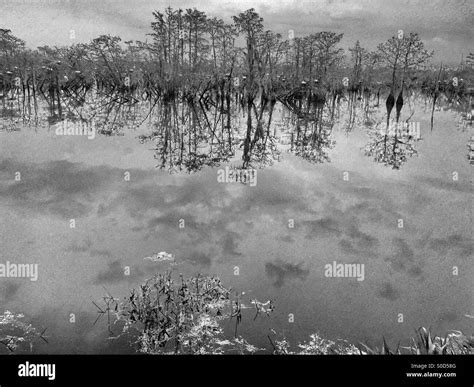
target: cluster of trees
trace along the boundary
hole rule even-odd
[[[355,123],[358,109],[362,109],[366,122],[369,118],[370,104],[378,108],[381,98],[386,99],[388,128],[393,107],[397,123],[406,97],[418,93],[432,104],[432,113],[438,99],[444,94],[449,101],[465,102],[472,72],[454,72],[427,67],[433,52],[428,52],[419,36],[414,33],[405,34],[401,31],[372,51],[365,49],[358,40],[347,54],[341,47],[342,34],[324,31],[296,38],[292,30],[285,36],[265,29],[263,20],[252,8],[233,17],[231,24],[196,9],[176,10],[169,7],[162,12],[155,11],[147,41],[122,41],[119,36],[101,35],[90,42],[63,47],[42,46],[32,51],[8,29],[0,29],[0,96],[3,117],[22,117],[23,123],[38,122],[42,103],[48,107],[48,120],[52,123],[68,118],[89,121],[94,119],[102,134],[112,134],[125,125],[123,120],[137,115],[137,106],[145,106],[147,111],[140,118],[155,117],[166,145],[160,148],[162,165],[178,151],[177,163],[195,170],[233,154],[234,132],[233,119],[238,111],[246,117],[246,127],[239,145],[243,150],[244,169],[256,161],[268,161],[279,157],[270,130],[274,108],[278,100],[306,124],[300,125],[296,120],[296,131],[291,150],[309,160],[320,162],[329,159],[324,149],[332,146],[329,136],[335,116],[343,100],[347,102],[349,113],[349,131]],[[401,138],[378,137],[367,152],[376,161],[391,165],[401,165],[397,158]],[[203,158],[197,152],[197,144],[206,131],[214,143],[225,144],[219,152]],[[182,138],[178,143],[184,144],[185,135],[189,140],[187,161],[182,146],[174,152],[170,151],[171,138]],[[308,134],[306,127],[309,121],[311,128]],[[411,147],[407,154],[415,153]]]
[[[12,35],[11,30],[0,29],[0,62],[2,87],[4,91],[18,86],[16,79],[20,77],[20,87],[40,87],[43,83],[61,89],[83,86],[87,87],[94,83],[100,89],[129,91],[134,88],[145,92],[148,97],[158,94],[163,95],[172,90],[195,93],[204,89],[209,82],[216,84],[228,80],[232,88],[246,87],[249,94],[261,91],[279,93],[281,89],[289,90],[306,82],[328,90],[336,88],[360,89],[361,85],[373,89],[379,82],[394,88],[400,88],[403,83],[413,81],[413,73],[424,68],[433,53],[426,51],[423,43],[416,33],[400,34],[379,45],[375,51],[368,51],[357,41],[347,57],[340,45],[343,34],[325,31],[295,38],[293,30],[286,36],[265,29],[262,18],[252,8],[232,18],[232,24],[215,17],[211,18],[197,9],[175,10],[170,7],[163,12],[154,11],[149,36],[146,41],[124,41],[116,36],[102,35],[88,43],[75,44],[68,47],[39,47],[35,50],[27,49],[24,42]]]

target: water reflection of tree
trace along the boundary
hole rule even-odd
[[[156,105],[154,113],[153,133],[147,136],[139,136],[141,142],[152,140],[155,144],[155,159],[159,161],[158,167],[171,173],[185,170],[190,173],[196,172],[207,166],[216,166],[232,157],[232,136],[228,136],[225,126],[218,125],[223,112],[217,112],[215,119],[210,119],[204,107],[198,103],[174,101]]]
[[[281,152],[278,148],[275,136],[270,131],[274,109],[277,101],[274,95],[269,96],[264,88],[257,104],[253,98],[248,103],[250,104],[247,113],[247,124],[244,139],[240,142],[240,147],[243,151],[242,159],[243,161],[243,168],[262,168],[268,165],[272,165],[275,160],[279,160]],[[255,126],[253,119],[255,117]]]
[[[298,119],[295,129],[295,135],[290,148],[295,155],[301,157],[306,160],[313,163],[318,163],[331,162],[327,151],[335,146],[335,141],[331,137],[331,130],[320,125],[319,125],[317,121],[313,121]]]
[[[381,128],[379,123],[368,131],[369,141],[365,147],[364,152],[366,156],[372,157],[375,162],[383,164],[392,167],[392,169],[398,169],[412,157],[418,154],[415,146],[418,139],[415,135],[402,130],[400,131],[387,131]]]
[[[335,146],[335,141],[331,137],[334,119],[331,113],[328,118],[324,117],[326,97],[318,88],[311,88],[304,86],[303,87],[290,93],[283,98],[283,103],[290,113],[293,119],[289,121],[293,123],[290,129],[291,138],[289,151],[302,158],[312,163],[318,163],[331,162],[327,151]]]
[[[155,159],[159,160],[159,167],[167,170],[171,173],[184,170],[191,173],[200,170],[206,166],[214,167],[235,157],[237,150],[242,152],[243,168],[261,168],[278,159],[280,154],[274,135],[270,133],[271,119],[276,101],[271,101],[264,98],[258,104],[252,103],[250,118],[246,117],[246,121],[249,125],[244,129],[239,128],[237,113],[226,98],[222,98],[220,91],[215,89],[200,98],[195,98],[184,101],[173,100],[166,103],[158,103],[150,113],[154,120],[153,125],[155,130],[148,136],[139,136],[141,142],[152,140],[156,145]]]

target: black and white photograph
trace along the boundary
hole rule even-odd
[[[139,373],[140,358],[150,365],[202,362],[196,368],[205,374],[206,359],[242,359],[248,365],[265,360],[265,372],[277,375],[285,362],[323,369],[322,362],[344,374],[343,362],[406,361],[384,377],[405,381],[407,385],[449,385],[474,384],[471,357],[474,353],[473,173],[474,159],[474,3],[469,0],[175,0],[0,0],[0,385],[68,385],[75,377],[53,360],[74,356],[94,364],[113,355],[131,362],[129,373]]]

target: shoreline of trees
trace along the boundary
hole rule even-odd
[[[213,93],[225,98],[237,95],[239,102],[246,106],[250,103],[262,104],[304,88],[318,98],[332,101],[335,96],[342,93],[357,97],[389,91],[396,97],[400,90],[418,89],[433,98],[441,92],[453,99],[460,99],[468,93],[470,79],[465,79],[466,70],[459,69],[451,73],[444,69],[428,70],[427,66],[433,53],[426,50],[422,41],[416,33],[405,34],[401,31],[372,51],[367,51],[358,40],[346,55],[340,44],[343,35],[328,31],[323,31],[295,38],[291,32],[287,38],[264,28],[263,19],[252,8],[233,17],[231,25],[216,17],[211,18],[197,9],[177,10],[168,7],[164,12],[154,11],[149,41],[122,41],[119,36],[102,35],[87,43],[74,44],[66,47],[39,46],[36,50],[27,49],[24,42],[11,34],[10,30],[0,28],[0,91],[3,103],[6,95],[15,90],[29,106],[39,95],[48,101],[53,112],[61,118],[65,109],[61,102],[64,94],[78,104],[84,103],[85,94],[95,87],[98,91],[130,99],[153,100],[160,97],[165,101],[178,97],[184,99],[202,99]]]
[[[295,150],[314,163],[329,159],[321,149],[330,145],[329,135],[343,100],[347,104],[349,115],[348,132],[355,124],[357,111],[362,111],[368,123],[370,110],[386,108],[386,129],[394,119],[398,125],[403,107],[409,99],[422,98],[431,108],[431,130],[436,105],[442,97],[447,104],[461,110],[467,116],[472,103],[474,71],[466,69],[429,68],[429,61],[433,54],[425,49],[423,42],[417,34],[400,32],[371,51],[367,51],[358,40],[347,54],[339,45],[344,34],[322,31],[295,38],[293,30],[285,37],[266,29],[263,19],[251,8],[233,17],[230,24],[195,9],[173,9],[169,7],[162,12],[156,10],[152,15],[150,41],[122,41],[119,36],[102,35],[89,42],[63,47],[42,46],[32,51],[8,29],[0,29],[0,115],[7,129],[14,130],[15,123],[37,126],[42,123],[42,112],[46,106],[48,126],[67,119],[85,122],[94,120],[99,134],[114,135],[127,126],[135,127],[147,119],[157,118],[164,128],[159,128],[165,141],[160,158],[165,161],[171,152],[167,143],[172,137],[188,135],[195,148],[188,153],[196,155],[198,140],[204,131],[209,132],[213,142],[222,144],[225,138],[227,143],[219,153],[207,160],[197,157],[187,163],[196,169],[205,164],[211,165],[235,153],[232,143],[236,141],[243,150],[243,168],[251,168],[253,162],[266,163],[280,156],[270,131],[275,106],[279,101],[297,117],[297,133],[302,126],[299,121],[311,122],[311,133],[295,134]],[[375,136],[366,153],[376,161],[397,168],[406,160],[397,160],[396,150],[412,139],[398,136]],[[235,139],[235,117],[241,112],[246,120],[243,138]],[[186,129],[184,133],[175,133],[183,123],[191,124],[194,136]],[[415,153],[412,144],[408,144],[407,155]]]

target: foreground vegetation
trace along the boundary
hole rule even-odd
[[[245,294],[225,288],[217,277],[206,277],[198,276],[185,279],[182,274],[174,279],[172,270],[163,274],[157,274],[138,288],[131,291],[130,295],[122,300],[106,295],[102,305],[96,305],[99,317],[106,315],[110,334],[117,339],[113,329],[117,324],[121,325],[118,336],[128,334],[137,335],[136,344],[139,352],[150,354],[217,354],[232,353],[249,354],[268,351],[253,345],[237,333],[245,313],[249,321],[271,315],[275,311],[274,301],[270,300],[263,302],[253,299],[247,304],[243,299]],[[322,337],[318,334],[312,334],[309,341],[298,344],[296,350],[286,339],[271,329],[268,338],[274,354],[446,354],[474,354],[474,336],[469,337],[458,331],[452,331],[443,337],[432,334],[430,330],[423,327],[418,329],[408,346],[389,348],[384,338],[382,348],[372,348],[362,343],[356,346],[344,340],[333,341]],[[223,324],[230,321],[234,321],[233,335],[224,333]]]
[[[122,299],[115,298],[108,294],[104,296],[101,303],[94,303],[98,314],[96,322],[105,315],[111,341],[126,336],[132,340],[137,352],[147,354],[242,354],[269,353],[268,349],[256,347],[240,335],[238,329],[244,318],[249,322],[269,315],[275,311],[274,301],[261,302],[256,299],[244,302],[244,294],[225,288],[219,278],[200,276],[185,278],[181,275],[177,276],[169,271],[163,274],[157,274],[138,287],[130,292],[129,296]],[[370,347],[362,342],[356,345],[344,340],[332,340],[323,338],[317,333],[310,335],[310,339],[295,346],[272,329],[267,337],[271,347],[270,353],[282,355],[325,355],[332,354],[345,355],[396,354],[437,355],[474,354],[474,336],[468,336],[458,331],[451,331],[443,337],[434,334],[428,329],[421,327],[416,332],[409,345],[390,348],[384,338],[381,347]],[[34,342],[41,339],[47,343],[44,331],[40,332],[29,324],[22,321],[24,317],[7,311],[0,318],[0,342],[8,353],[32,351]],[[223,329],[230,322],[234,325],[231,331]]]

